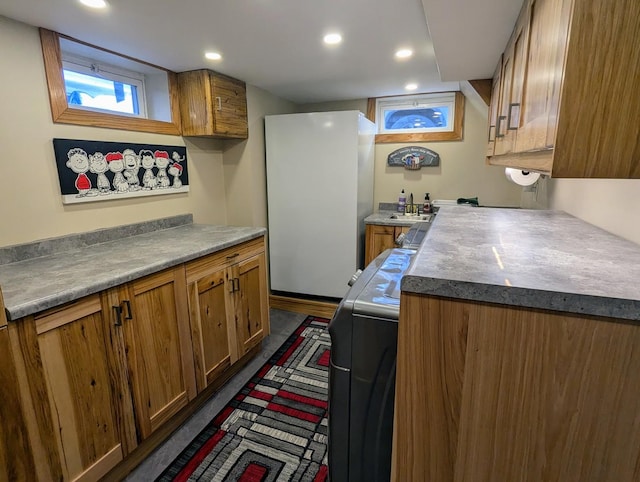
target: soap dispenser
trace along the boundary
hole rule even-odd
[[[399,195],[398,202],[397,211],[404,214],[405,210],[406,202],[406,195],[404,190],[403,188],[401,192]]]
[[[427,214],[432,212],[432,209],[430,199],[430,194],[428,193],[426,193],[423,205],[423,214]]]

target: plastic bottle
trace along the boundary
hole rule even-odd
[[[398,204],[397,211],[403,213],[405,212],[406,200],[406,195],[404,189],[402,189],[398,199]]]
[[[432,212],[432,209],[430,200],[429,193],[426,193],[423,205],[423,214],[427,214]]]

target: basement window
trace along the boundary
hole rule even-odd
[[[126,56],[41,28],[40,35],[53,123],[69,124],[172,135],[179,135],[181,131],[178,100],[176,74],[160,67]]]
[[[369,99],[368,112],[368,117],[376,123],[378,132],[376,139],[376,143],[398,142],[458,140],[462,139],[462,131],[464,107],[464,96],[459,92],[439,92],[422,94]]]
[[[100,112],[108,112],[136,117],[147,118],[146,109],[144,75],[136,72],[127,71],[108,64],[102,64],[78,57],[63,56],[63,73],[67,102],[70,106]]]

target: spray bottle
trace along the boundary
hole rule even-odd
[[[429,193],[426,193],[423,205],[423,214],[427,214],[432,212],[431,202],[430,201],[430,197]]]

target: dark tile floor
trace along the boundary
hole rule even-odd
[[[190,418],[125,479],[128,482],[148,482],[158,477],[164,470],[182,451],[192,440],[235,395],[286,340],[307,316],[303,314],[271,309],[270,316],[271,334],[263,341],[262,351],[235,376],[230,380],[196,413]]]

